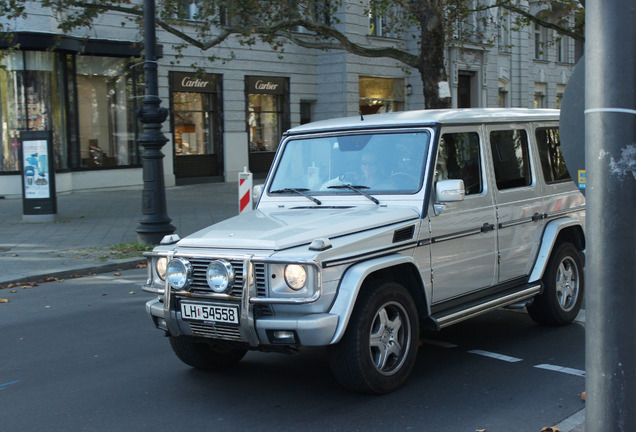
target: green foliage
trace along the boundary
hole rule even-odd
[[[173,63],[181,63],[185,49],[195,47],[205,52],[232,39],[243,47],[252,47],[258,43],[266,43],[282,58],[287,44],[292,43],[302,47],[321,50],[344,50],[360,56],[390,58],[406,69],[415,67],[422,76],[427,109],[441,104],[436,98],[437,82],[445,80],[443,57],[446,44],[462,45],[466,43],[486,45],[493,45],[501,33],[499,28],[505,20],[508,26],[506,32],[516,31],[533,23],[555,30],[559,34],[583,41],[584,10],[578,0],[540,0],[530,2],[530,6],[520,6],[516,0],[241,0],[157,0],[157,26],[182,40],[171,45],[177,53]],[[2,32],[10,31],[15,21],[26,16],[35,6],[50,10],[58,19],[58,27],[63,34],[82,28],[92,28],[98,17],[111,12],[117,12],[121,18],[120,26],[134,25],[143,31],[143,0],[0,0],[0,46],[11,47],[11,42],[2,38]],[[344,8],[358,6],[364,15],[381,19],[383,33],[395,37],[409,36],[418,42],[419,52],[410,52],[397,46],[376,48],[364,45],[349,38],[339,18]],[[229,61],[235,57],[233,53],[223,59],[212,53],[205,58],[210,61]]]

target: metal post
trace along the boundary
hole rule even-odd
[[[142,199],[142,212],[143,216],[136,230],[139,242],[149,244],[158,244],[164,235],[170,234],[175,231],[175,227],[170,224],[171,220],[167,215],[163,169],[163,161],[164,155],[160,150],[168,140],[161,131],[162,125],[168,114],[168,109],[160,107],[161,100],[158,95],[158,83],[155,26],[155,0],[144,0],[144,37],[145,59],[144,67],[145,77],[145,96],[143,100],[143,106],[138,112],[138,116],[143,125],[143,132],[137,143],[144,147],[143,156],[143,173],[144,187]]]
[[[635,0],[591,0],[586,3],[586,73],[585,112],[587,184],[586,189],[587,208],[586,331],[586,432],[636,432],[636,218],[636,74],[636,27],[634,23],[636,4]]]

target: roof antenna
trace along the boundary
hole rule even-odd
[[[359,112],[361,119],[361,121],[364,121],[364,118],[361,110],[360,108]]]

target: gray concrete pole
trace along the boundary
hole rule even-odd
[[[170,224],[171,220],[167,214],[163,168],[163,162],[164,154],[160,151],[168,140],[161,131],[162,125],[168,114],[168,109],[160,107],[161,100],[158,95],[158,84],[155,21],[155,0],[144,0],[144,39],[145,61],[144,65],[145,77],[145,96],[143,100],[143,107],[138,111],[138,116],[143,125],[143,132],[137,143],[144,147],[143,157],[143,176],[144,186],[142,200],[142,217],[136,230],[139,242],[147,244],[158,244],[164,236],[175,232],[175,227]]]
[[[586,297],[586,432],[636,432],[636,0],[589,0],[586,4],[586,38],[585,57],[586,61],[585,92],[587,234]]]

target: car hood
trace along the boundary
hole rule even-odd
[[[309,243],[317,238],[333,238],[370,229],[402,222],[418,218],[419,214],[411,208],[376,207],[363,208],[358,207],[340,208],[326,208],[322,207],[254,210],[231,218],[194,233],[178,242],[178,247],[193,247],[270,250],[281,250]]]

